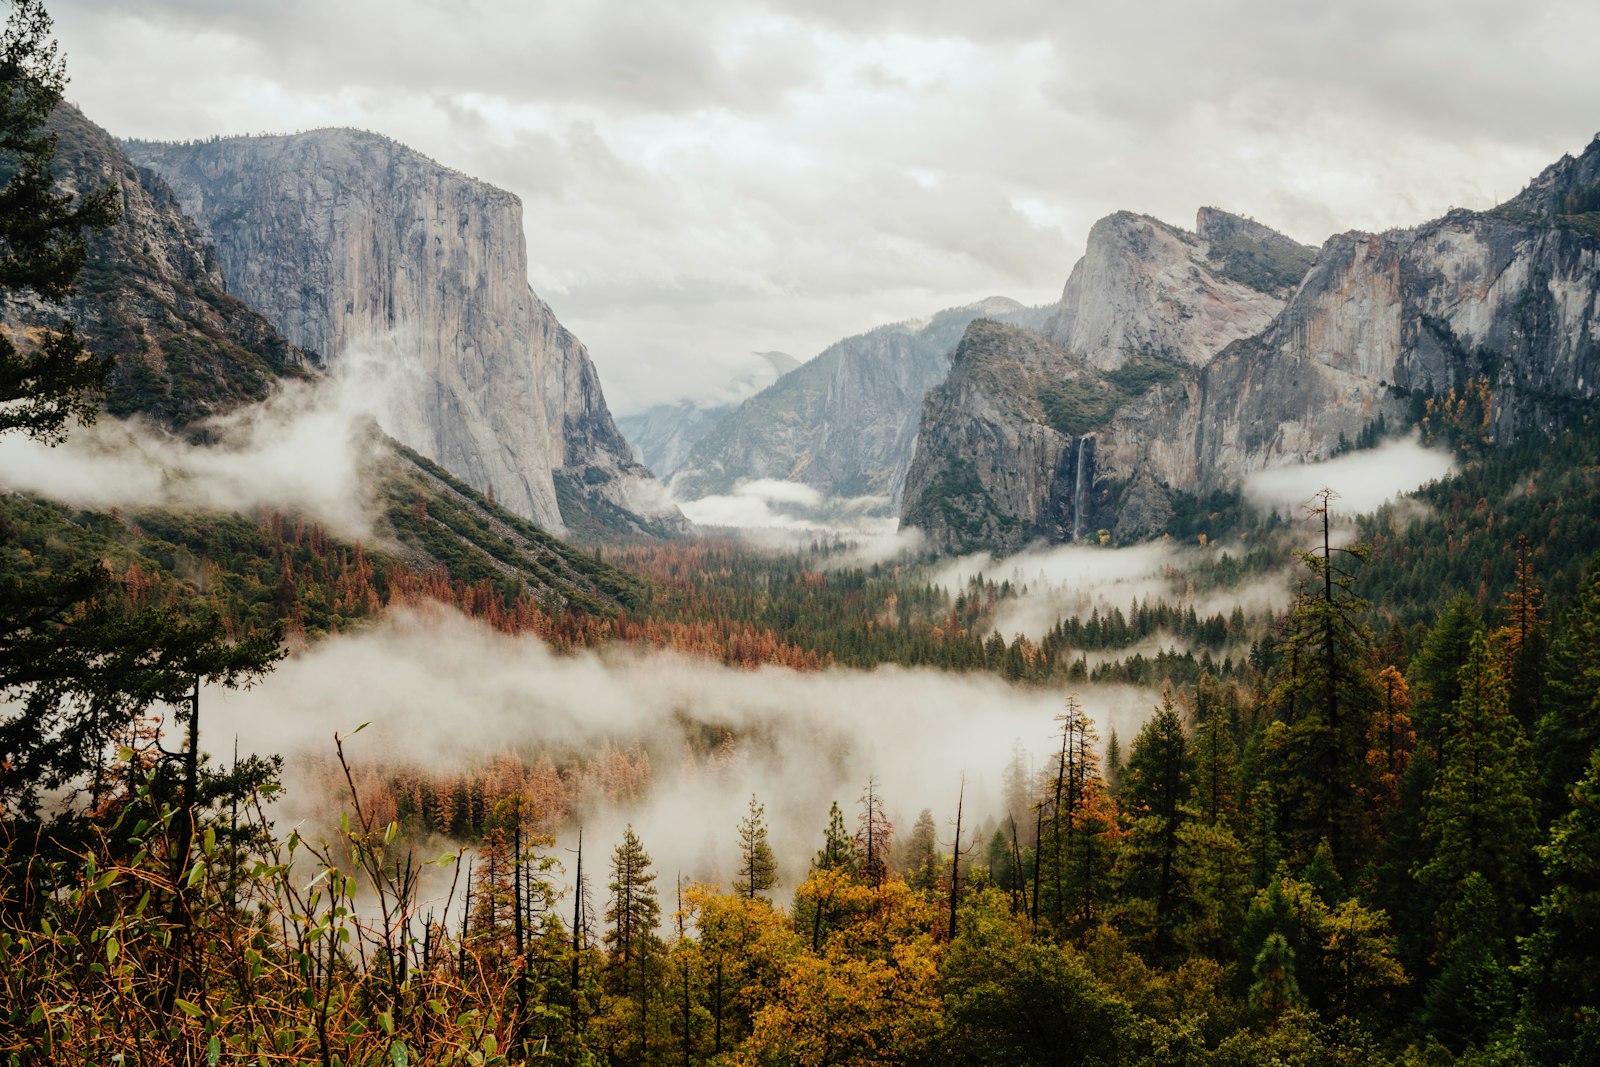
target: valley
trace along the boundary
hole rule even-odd
[[[662,373],[640,352],[591,351],[553,308],[588,307],[544,255],[543,208],[382,134],[343,127],[188,139],[112,136],[72,104],[40,0],[11,0],[0,58],[0,986],[0,1054],[19,1063],[622,1064],[1582,1064],[1599,1041],[1593,936],[1600,751],[1600,139],[1542,168],[1514,198],[1311,245],[1230,210],[1199,207],[1193,230],[1120,208],[1087,225],[1057,301],[955,300],[930,280],[923,318],[863,317],[860,330],[797,359],[750,327],[744,353],[674,372],[700,387],[613,415],[603,385]],[[652,309],[614,277],[617,320]],[[946,219],[905,215],[944,240]]]

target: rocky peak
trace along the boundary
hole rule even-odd
[[[1098,221],[1090,231],[1085,253],[1071,271],[1057,311],[1043,329],[1051,341],[1081,355],[1101,370],[1114,370],[1136,355],[1155,356],[1202,366],[1228,343],[1261,331],[1283,305],[1281,292],[1235,266],[1251,258],[1272,259],[1277,240],[1294,243],[1251,221],[1207,208],[1200,221],[1212,236],[1208,239],[1146,216],[1121,211]]]
[[[1513,214],[1524,212],[1547,218],[1571,215],[1592,215],[1600,217],[1600,134],[1596,136],[1578,158],[1567,154],[1539,174],[1523,192],[1496,210]]]

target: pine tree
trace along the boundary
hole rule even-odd
[[[28,291],[52,302],[69,293],[88,255],[83,230],[108,226],[119,217],[115,189],[109,187],[79,196],[57,190],[52,166],[58,139],[43,126],[61,100],[66,81],[64,64],[50,35],[52,23],[40,0],[15,0],[0,39],[0,154],[5,160],[6,183],[0,190],[0,292]],[[84,424],[94,421],[100,392],[112,368],[110,358],[89,357],[69,320],[33,339],[25,352],[9,337],[0,333],[0,434],[18,430],[51,444],[62,440],[69,420]]]
[[[1252,971],[1254,980],[1248,993],[1250,1006],[1267,1017],[1274,1018],[1291,1008],[1304,1006],[1304,999],[1300,993],[1296,975],[1294,951],[1282,933],[1274,932],[1268,935],[1254,961]]]
[[[902,861],[907,883],[916,889],[927,892],[937,888],[939,877],[939,867],[936,824],[930,809],[922,809],[908,837]]]
[[[813,859],[813,868],[817,870],[843,870],[853,874],[856,866],[856,854],[853,841],[845,825],[841,810],[835,800],[830,808],[828,825],[825,829],[823,846]]]
[[[1585,775],[1569,792],[1569,809],[1553,827],[1548,844],[1538,849],[1549,889],[1536,910],[1537,927],[1523,945],[1523,959],[1517,970],[1525,985],[1520,1024],[1522,1043],[1535,1063],[1592,1063],[1600,1053],[1600,899],[1600,751],[1592,752]]]
[[[1118,867],[1121,895],[1127,904],[1139,903],[1150,910],[1146,916],[1143,906],[1128,912],[1136,920],[1130,932],[1149,941],[1160,952],[1173,947],[1172,932],[1175,897],[1175,868],[1181,828],[1193,781],[1188,739],[1169,692],[1164,692],[1161,706],[1135,737],[1122,778],[1119,803],[1127,830],[1120,853]]]
[[[751,901],[760,893],[772,888],[776,883],[776,862],[768,840],[768,834],[764,819],[764,807],[757,802],[756,796],[752,794],[747,815],[739,824],[741,857],[740,874],[735,891]]]
[[[1443,723],[1445,739],[1436,782],[1426,798],[1423,836],[1429,855],[1416,871],[1440,915],[1439,944],[1446,962],[1463,953],[1489,952],[1497,966],[1508,964],[1519,917],[1529,902],[1535,821],[1531,796],[1532,772],[1528,746],[1509,708],[1503,656],[1481,632],[1473,638],[1468,660],[1460,670],[1460,696]],[[1481,892],[1469,900],[1464,895],[1474,874]]]
[[[660,919],[652,860],[629,824],[624,837],[613,853],[609,888],[611,896],[604,916],[610,927],[603,940],[610,952],[613,989],[624,995],[637,993],[642,1000],[646,985],[646,965],[660,945],[656,933]]]
[[[1342,559],[1365,560],[1366,546],[1334,547],[1331,536],[1331,491],[1324,489],[1309,510],[1321,520],[1321,552],[1298,552],[1316,588],[1297,598],[1268,701],[1276,717],[1289,727],[1279,759],[1265,769],[1274,779],[1283,839],[1296,863],[1307,862],[1320,841],[1328,840],[1341,870],[1350,870],[1370,843],[1370,824],[1361,802],[1367,794],[1366,736],[1378,699],[1373,663],[1373,638],[1364,621],[1368,604],[1353,593],[1354,575],[1340,564]]]
[[[1554,635],[1547,658],[1546,683],[1543,690],[1544,711],[1536,726],[1535,747],[1540,775],[1540,805],[1546,817],[1552,821],[1570,809],[1570,790],[1585,772],[1590,754],[1600,747],[1600,556],[1590,563],[1582,586]]]
[[[58,789],[86,777],[144,708],[159,701],[174,706],[179,724],[194,728],[196,676],[230,686],[261,676],[277,658],[277,634],[265,632],[237,644],[227,641],[221,623],[183,619],[172,609],[153,607],[132,614],[117,601],[117,585],[101,563],[53,574],[16,543],[17,534],[0,500],[0,796],[7,797],[5,818],[33,821],[41,791]],[[87,257],[84,229],[108,226],[119,216],[113,188],[76,195],[57,191],[53,172],[56,138],[43,125],[60,101],[67,78],[40,0],[15,0],[0,36],[0,204],[0,295],[58,300],[70,291]],[[92,423],[111,361],[87,355],[70,321],[32,336],[22,348],[0,332],[0,437],[16,431],[50,444],[64,439],[68,422]]]

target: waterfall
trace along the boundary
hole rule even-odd
[[[1085,434],[1078,440],[1074,489],[1072,499],[1073,508],[1072,531],[1072,542],[1079,542],[1082,538],[1087,499],[1088,486],[1093,477],[1092,454],[1095,442],[1091,435]]]

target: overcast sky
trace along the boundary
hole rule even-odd
[[[614,412],[714,390],[771,349],[809,358],[835,339],[997,293],[1035,304],[1055,300],[1094,220],[1118,208],[1144,212],[1190,228],[1201,204],[1242,212],[1312,244],[1337,231],[1411,225],[1456,206],[1488,207],[1565,152],[1580,152],[1600,126],[1600,3],[1384,0],[1079,3],[1067,0],[822,0],[816,3],[630,0],[50,0],[72,81],[68,96],[117,136],[176,138],[347,125],[379,131],[523,198],[532,285],[592,351]]]

